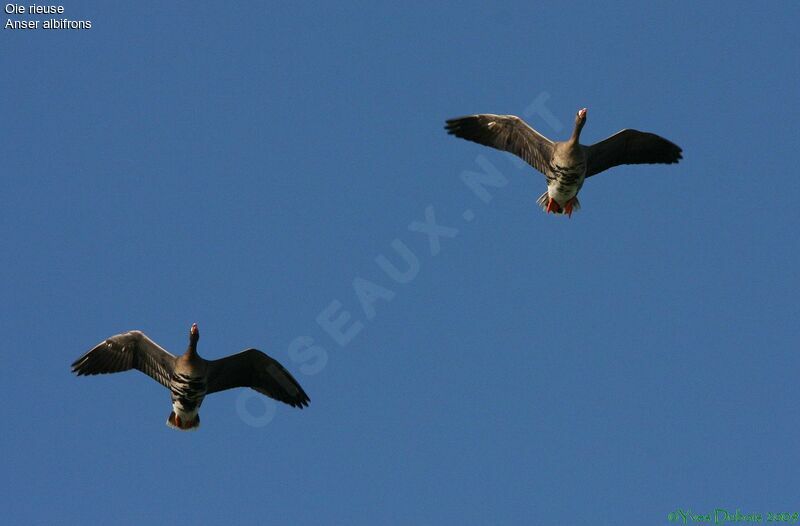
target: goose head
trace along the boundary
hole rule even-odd
[[[570,140],[574,142],[578,141],[582,129],[585,124],[588,112],[587,108],[583,108],[577,111],[575,119],[575,126]]]
[[[195,348],[199,339],[199,331],[198,327],[196,323],[193,323],[190,330],[190,347]]]

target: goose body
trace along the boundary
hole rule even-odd
[[[577,112],[572,135],[567,141],[554,142],[532,128],[519,117],[511,115],[478,114],[447,120],[445,128],[451,135],[515,154],[524,160],[544,175],[547,181],[547,190],[536,202],[548,213],[565,214],[571,216],[572,212],[580,207],[577,195],[584,183],[585,179],[615,166],[625,164],[677,163],[682,157],[682,148],[655,134],[629,129],[625,129],[592,146],[580,145],[579,138],[587,117],[587,109],[583,108]]]
[[[566,143],[555,143],[552,156],[548,163],[546,176],[547,182],[547,192],[540,197],[541,200],[547,197],[547,204],[556,203],[562,209],[572,201],[577,208],[577,194],[583,185],[586,174],[586,153],[579,145]]]
[[[175,364],[168,388],[171,392],[172,412],[167,421],[168,426],[178,429],[182,429],[181,424],[186,423],[199,425],[199,409],[208,390],[208,368],[205,361],[190,347],[186,353],[176,359]]]
[[[181,430],[192,430],[199,427],[199,409],[206,395],[235,387],[249,387],[265,395],[294,407],[302,408],[308,406],[310,399],[299,384],[281,364],[259,350],[251,349],[216,360],[206,360],[199,356],[196,349],[199,338],[198,325],[192,324],[189,345],[184,355],[176,357],[161,347],[140,331],[132,331],[109,337],[72,363],[72,371],[78,375],[106,374],[134,369],[141,371],[167,388],[171,392],[172,410],[167,421],[167,426]]]

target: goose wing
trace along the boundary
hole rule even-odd
[[[72,372],[78,375],[89,375],[113,373],[136,369],[146,374],[168,388],[175,362],[177,358],[162,348],[140,331],[131,331],[109,337],[72,363]]]
[[[677,163],[682,157],[682,149],[673,143],[655,134],[631,129],[625,129],[587,148],[587,177],[597,174],[612,167],[625,164],[668,164]]]
[[[249,387],[269,397],[295,407],[303,408],[309,404],[310,399],[296,380],[280,363],[257,349],[248,349],[237,354],[208,362],[208,394],[237,387]]]
[[[445,128],[449,134],[484,145],[512,153],[521,158],[543,174],[547,175],[549,162],[553,154],[554,143],[531,127],[520,118],[512,115],[476,114],[447,120]]]

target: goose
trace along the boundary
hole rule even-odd
[[[579,139],[587,117],[588,109],[582,108],[577,112],[572,136],[566,141],[554,142],[535,130],[519,117],[513,115],[475,114],[447,120],[445,128],[448,134],[517,155],[544,175],[547,180],[547,191],[540,196],[536,203],[547,213],[565,214],[571,217],[572,212],[580,207],[577,195],[586,178],[593,176],[615,166],[626,164],[673,164],[682,159],[682,149],[673,143],[655,134],[631,129],[624,129],[604,140],[590,146],[580,145]]]
[[[308,406],[310,399],[299,384],[280,363],[259,350],[251,348],[236,354],[216,360],[205,360],[197,354],[199,330],[196,323],[190,327],[189,346],[183,355],[176,357],[158,345],[141,331],[135,330],[109,337],[72,363],[72,372],[80,376],[113,373],[136,369],[152,378],[171,391],[172,409],[166,423],[171,428],[184,431],[198,429],[200,421],[198,411],[206,395],[237,387],[247,387],[276,400],[301,409]]]

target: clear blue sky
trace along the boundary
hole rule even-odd
[[[666,524],[670,511],[727,509],[758,513],[800,511],[797,294],[800,179],[797,173],[800,51],[796,2],[638,5],[500,3],[390,8],[367,2],[334,6],[214,2],[83,2],[66,1],[64,18],[93,20],[91,31],[0,31],[2,303],[2,509],[12,523],[68,523],[497,524]],[[253,345],[282,361],[313,399],[303,412],[230,391],[206,399],[199,433],[178,433],[164,426],[170,407],[168,391],[140,373],[76,379],[69,362],[109,335],[138,327],[175,354],[184,352],[191,322],[200,324],[200,355],[213,359]],[[583,142],[595,142],[625,127],[657,132],[683,147],[685,160],[677,166],[622,167],[589,180],[581,193],[582,209],[570,219],[543,214],[534,202],[545,187],[543,177],[504,154],[445,135],[444,119],[476,112],[525,114],[533,126],[555,139],[565,138],[577,108],[590,108]],[[465,171],[479,171],[482,158],[507,180],[485,203],[460,180]],[[350,314],[340,344],[316,319],[332,305]],[[434,240],[408,226],[424,221],[428,206],[447,233]],[[362,309],[352,284],[375,293],[372,313]],[[406,274],[394,281],[376,261],[380,254]],[[391,244],[414,254],[410,270]],[[529,112],[538,99],[547,110]]]

